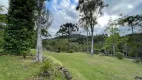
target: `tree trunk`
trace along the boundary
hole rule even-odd
[[[92,41],[91,46],[91,56],[93,56],[94,50],[94,40],[93,33],[93,29],[91,32]]]
[[[114,42],[112,46],[113,46],[113,56],[115,56],[115,47]]]
[[[87,31],[87,53],[89,53],[89,49],[88,42],[88,29]]]
[[[42,42],[41,31],[41,27],[40,29],[38,25],[38,28],[37,39],[38,37],[37,42],[37,48],[36,57],[36,61],[42,62]]]
[[[113,33],[112,37],[113,41],[112,45],[113,53],[112,55],[115,56],[115,42],[114,38],[115,32],[113,27],[112,30],[112,35]]]
[[[135,56],[135,58],[138,59],[138,55],[136,51]]]
[[[70,49],[70,47],[69,40],[70,42],[69,38],[70,38],[68,34],[68,52]]]
[[[131,26],[132,32],[132,36],[134,34],[134,30],[132,24]]]

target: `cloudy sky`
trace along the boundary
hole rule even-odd
[[[107,24],[108,24],[108,19],[109,21],[110,17],[114,19],[115,19],[119,17],[119,14],[128,15],[134,15],[142,13],[142,9],[141,4],[142,6],[142,0],[104,0],[105,3],[109,5],[109,7],[108,7],[103,10],[104,14],[103,16],[98,19],[98,23],[100,23],[95,27],[94,31],[95,30],[94,34],[103,34]],[[67,22],[77,23],[78,21],[79,14],[75,9],[76,5],[78,4],[78,0],[52,0],[51,2],[47,4],[48,8],[51,10],[53,17],[54,20],[52,25],[50,27],[48,31],[50,31],[48,32],[54,36],[57,31],[59,30],[60,26],[61,25]],[[0,0],[0,5],[6,5],[4,6],[8,7],[8,0]],[[129,33],[128,28],[122,28],[122,33],[126,34],[125,33],[125,32]],[[85,31],[82,29],[80,30],[82,34],[85,34]]]

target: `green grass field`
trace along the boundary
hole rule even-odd
[[[0,80],[27,80],[35,76],[39,71],[41,64],[42,63],[38,63],[32,62],[34,61],[30,58],[32,57],[27,57],[27,58],[25,61],[22,57],[16,56],[0,56]]]
[[[73,75],[74,79],[75,80],[135,80],[133,79],[137,76],[142,77],[142,66],[141,64],[137,64],[135,63],[131,60],[126,59],[120,60],[116,58],[112,57],[98,55],[94,55],[92,58],[89,54],[81,53],[60,53],[46,52],[45,50],[44,55],[47,56],[52,56],[61,62],[62,62],[63,65],[70,70]]]
[[[81,53],[56,53],[44,51],[44,56],[51,56],[58,60],[62,63],[64,67],[65,67],[70,71],[73,76],[73,80],[135,80],[133,79],[137,76],[142,77],[142,66],[141,64],[137,64],[132,61],[127,59],[119,60],[116,58],[106,56],[94,55],[92,58],[89,54]],[[25,61],[22,57],[16,56],[0,56],[0,80],[34,80],[33,77],[39,73],[40,69],[40,67],[43,65],[40,63],[35,63],[31,57],[28,57]],[[35,49],[30,52],[35,53]],[[59,78],[58,80],[60,80]]]

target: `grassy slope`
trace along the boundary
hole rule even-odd
[[[25,59],[24,60],[22,56],[16,56],[8,55],[6,56],[2,55],[4,56],[0,56],[0,80],[38,80],[37,77],[41,72],[41,68],[42,68],[44,64],[43,63],[35,62],[35,61],[34,57],[36,56],[30,57],[32,56],[30,56]],[[60,73],[58,71],[58,76],[57,74],[55,79],[58,80],[65,80],[64,76]],[[31,50],[31,53],[35,54],[37,52],[34,50],[35,49]]]
[[[133,62],[127,59],[121,60],[119,60],[116,58],[104,56],[95,55],[92,57],[91,58],[89,54],[73,53],[74,54],[59,53],[45,52],[47,51],[44,52],[45,56],[52,56],[54,57],[63,63],[63,65],[69,69],[72,73],[74,77],[74,80],[134,80],[135,76],[142,76],[142,65],[133,63]]]
[[[119,60],[115,58],[103,56],[96,55],[92,57],[89,57],[91,56],[87,54],[75,53],[71,54],[61,53],[56,53],[48,52],[44,51],[44,55],[47,56],[52,56],[61,61],[64,66],[70,70],[73,75],[74,79],[75,80],[134,80],[134,77],[137,76],[142,76],[142,65],[138,65],[127,59],[121,60]],[[0,80],[23,80],[32,79],[31,77],[37,74],[40,68],[41,64],[37,63],[33,63],[30,59],[23,60],[21,57],[13,56],[0,56]],[[33,50],[32,53],[35,53],[35,50]]]
[[[35,63],[31,61],[31,57],[30,59],[23,60],[23,59],[22,57],[12,56],[0,56],[0,80],[23,80],[27,79],[26,80],[30,78],[34,77],[34,75],[36,75],[40,68],[38,67],[40,67],[40,63]]]

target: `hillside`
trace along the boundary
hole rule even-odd
[[[63,66],[69,70],[73,76],[73,80],[134,80],[135,77],[142,77],[142,64],[137,64],[132,61],[133,60],[127,59],[120,60],[118,59],[113,57],[98,55],[94,55],[92,58],[89,54],[81,53],[56,53],[52,52],[44,51],[44,55],[45,57],[49,57],[49,56],[53,57],[63,64]],[[8,56],[0,56],[0,79],[3,80],[33,80],[36,75],[40,73],[40,67],[44,64],[38,63],[34,63],[33,61],[35,60],[31,57],[26,57],[28,58],[24,59],[21,57],[16,56],[12,56],[6,55]],[[35,51],[36,50],[32,50],[33,55]],[[57,79],[60,80],[62,79]]]
[[[75,53],[71,54],[63,53],[56,53],[48,52],[44,52],[45,56],[51,56],[55,57],[58,60],[62,62],[64,66],[68,68],[72,73],[74,77],[74,80],[135,80],[133,79],[137,76],[141,77],[142,75],[142,65],[134,63],[132,60],[127,59],[119,60],[116,58],[105,56],[95,55],[92,57],[91,58],[89,54]]]

